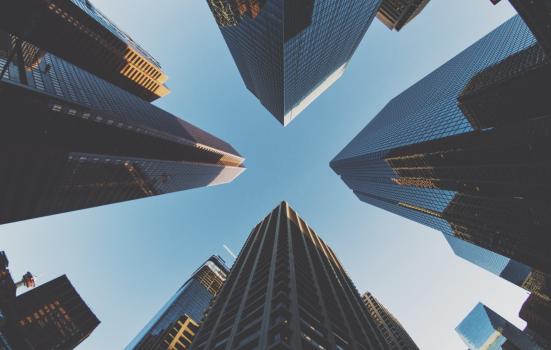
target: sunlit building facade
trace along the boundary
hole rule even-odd
[[[30,65],[25,62],[21,45],[13,45],[13,35],[0,31],[0,67],[7,67],[0,85],[0,100],[5,112],[1,131],[0,172],[0,223],[6,223],[194,188],[230,182],[244,170],[243,159],[231,145],[116,86],[46,51]]]
[[[287,203],[283,202],[252,230],[232,269],[224,287],[211,308],[192,345],[192,350],[253,349],[347,349],[352,350],[389,349],[382,334],[369,314],[354,285],[333,252],[297,214]]]
[[[289,123],[310,104],[342,76],[350,60],[377,12],[381,0],[345,0],[339,1],[321,0],[207,0],[246,86],[278,121],[284,125]]]
[[[423,10],[430,0],[383,0],[377,14],[377,18],[390,29],[398,31],[400,30]]]
[[[214,297],[219,293],[226,279],[229,270],[222,259],[217,256],[212,256],[200,267],[193,274],[125,349],[130,350],[179,350],[189,348],[206,311]]]
[[[147,101],[152,101],[169,93],[165,83],[168,78],[163,72],[158,62],[103,14],[88,0],[9,0],[4,2],[0,14],[0,28],[58,56]]]
[[[551,106],[547,91],[551,88],[550,65],[530,30],[519,16],[515,16],[392,100],[331,162],[331,166],[361,200],[507,257],[546,273],[551,273],[551,259],[547,246],[551,214],[547,199],[551,193],[549,181],[551,150]]]
[[[367,292],[362,295],[362,300],[367,307],[370,315],[383,335],[387,345],[392,350],[419,350],[418,347],[401,324],[386,307],[379,302],[371,293]]]
[[[543,348],[528,334],[520,330],[508,321],[483,304],[478,304],[460,324],[456,329],[456,331],[467,346],[472,350],[502,349],[505,350],[543,350]]]

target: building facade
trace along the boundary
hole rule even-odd
[[[0,28],[20,38],[52,53],[149,102],[168,94],[170,90],[164,85],[168,78],[162,71],[159,63],[130,37],[104,15],[88,0],[9,0],[4,3],[0,17]]]
[[[456,331],[470,350],[496,349],[533,350],[543,350],[543,348],[529,335],[519,329],[486,306],[482,304],[478,304],[460,324],[456,329]]]
[[[549,299],[543,298],[535,294],[531,294],[523,305],[519,313],[519,317],[527,322],[527,325],[525,331],[533,336],[533,337],[544,349],[551,349],[551,302]]]
[[[13,45],[13,35],[3,32],[0,36],[0,56],[0,67],[7,66],[6,72],[0,83],[0,100],[5,111],[4,126],[1,131],[0,172],[0,192],[5,193],[0,200],[0,223],[6,223],[199,187],[230,182],[244,170],[243,159],[231,145],[116,86],[46,51],[29,66],[25,61],[21,45]],[[5,52],[16,52],[13,56],[6,58]]]
[[[536,0],[531,0],[527,1],[523,0],[509,0],[509,1],[517,11],[530,28],[541,46],[545,51],[547,56],[551,56],[551,26],[549,26],[551,19],[551,3],[547,0],[540,1]],[[490,0],[494,5],[500,2],[502,0]]]
[[[83,300],[72,285],[68,278],[64,275],[18,296],[16,300],[16,306],[19,329],[27,344],[31,345],[28,349],[42,349],[46,350],[63,349],[71,349],[75,348],[90,335],[100,322]]]
[[[515,16],[392,100],[331,162],[331,166],[361,200],[507,257],[546,273],[551,273],[551,260],[545,243],[551,225],[547,198],[551,193],[551,187],[547,180],[551,169],[550,158],[551,105],[546,93],[551,83],[549,62],[529,29],[519,16]]]
[[[338,2],[326,0],[207,0],[246,86],[281,124],[286,125],[342,76],[350,60],[378,10],[381,0],[343,0]]]
[[[189,349],[198,330],[200,326],[195,321],[188,316],[183,316],[172,324],[171,328],[170,328],[165,332],[165,336],[163,338],[163,344],[162,348],[168,350],[182,350]]]
[[[334,253],[298,215],[284,202],[277,207],[260,223],[253,229],[235,263],[224,287],[211,308],[192,346],[192,350],[255,349],[388,349],[382,334],[369,314],[359,294]]]
[[[408,23],[420,13],[429,2],[431,0],[383,0],[380,8],[377,14],[377,18],[390,29],[398,31],[400,30]]]
[[[22,280],[17,282],[14,281],[8,268],[9,262],[5,253],[0,251],[0,350],[56,350],[60,349],[67,350],[74,349],[91,334],[100,322],[75,289],[65,274],[36,288],[32,274],[28,273],[24,275]],[[17,289],[23,286],[34,289],[19,295],[16,294]]]
[[[389,349],[394,350],[419,350],[418,347],[401,324],[384,305],[382,305],[371,293],[367,292],[362,295],[362,299],[368,310],[371,317],[376,323],[379,329],[383,334]]]
[[[128,350],[170,350],[174,348],[180,350],[179,345],[184,349],[188,348],[191,343],[205,312],[213,299],[220,291],[229,272],[223,260],[217,256],[212,256],[200,267],[193,274],[126,348]]]
[[[449,235],[444,235],[454,253],[458,256],[510,282],[547,300],[551,300],[551,277],[547,274],[512,259],[503,256],[465,241]]]

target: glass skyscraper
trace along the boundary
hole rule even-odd
[[[195,332],[212,300],[220,291],[226,279],[229,270],[222,259],[217,256],[212,256],[201,266],[191,276],[127,347],[126,350],[170,350],[169,346],[178,336],[180,328],[187,329]],[[180,336],[184,335],[183,329]],[[174,328],[178,331],[173,332]]]
[[[159,63],[145,50],[97,9],[89,0],[8,0],[3,2],[0,14],[0,28],[52,53],[149,102],[168,94],[170,90],[164,85],[168,78],[163,72]]]
[[[74,349],[91,334],[100,323],[98,319],[86,304],[72,285],[68,278],[64,275],[18,296],[16,300],[16,307],[18,319],[18,327],[29,349],[53,350],[58,349]]]
[[[301,349],[345,349],[349,350],[390,349],[376,323],[369,313],[353,283],[332,250],[287,203],[283,202],[278,206],[252,230],[235,263],[224,287],[211,308],[192,345],[192,350],[267,349],[290,350]]]
[[[517,261],[498,254],[460,239],[450,235],[444,235],[449,244],[456,255],[494,274],[547,300],[551,300],[551,279],[548,274],[543,273]]]
[[[8,267],[9,262],[4,252],[0,252],[0,350],[70,350],[75,348],[88,337],[100,323],[98,319],[72,285],[68,278],[64,275],[34,288],[34,279],[30,273],[26,274],[21,282],[14,282]],[[24,285],[33,289],[17,296],[17,288]]]
[[[0,224],[194,188],[230,182],[244,170],[243,159],[231,145],[124,90],[68,62],[29,43],[20,41],[12,34],[0,31],[0,67],[8,67],[0,83],[0,99],[4,113],[1,135],[0,168]]]
[[[381,0],[343,0],[339,1],[325,0],[207,0],[246,86],[274,116],[281,124],[286,125],[343,75],[347,65],[379,9]]]
[[[523,332],[489,308],[482,304],[478,304],[460,324],[456,329],[457,332],[470,350],[506,350],[510,349],[519,350],[543,350],[543,348],[539,345],[527,334]]]
[[[527,325],[525,331],[533,336],[533,337],[540,345],[546,349],[551,349],[551,300],[543,298],[533,293],[528,298],[523,305],[519,313],[519,317],[527,322]]]
[[[547,92],[551,86],[551,66],[530,30],[519,16],[515,16],[389,102],[383,109],[331,162],[331,166],[361,200],[459,238],[547,273],[551,273],[551,257],[548,253],[548,233],[551,226],[548,198],[551,194],[549,182],[551,138],[551,107]]]

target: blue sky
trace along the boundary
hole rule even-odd
[[[30,269],[42,283],[66,273],[83,297],[102,321],[100,327],[80,346],[79,350],[100,350],[123,349],[198,265],[214,252],[232,260],[222,247],[225,243],[237,253],[252,228],[282,200],[287,200],[335,251],[360,291],[370,291],[399,318],[421,349],[451,350],[467,348],[453,330],[479,301],[522,328],[523,322],[516,316],[527,292],[454,256],[440,233],[360,202],[327,164],[369,121],[392,98],[513,15],[513,11],[507,1],[493,7],[488,0],[433,0],[420,16],[398,33],[390,31],[376,20],[352,60],[345,76],[286,128],[282,127],[245,88],[205,1],[147,0],[93,0],[97,6],[159,60],[170,77],[169,83],[172,93],[156,104],[231,143],[246,157],[248,170],[232,184],[189,191],[18,223],[0,226],[1,248],[7,252],[13,274],[20,275]]]

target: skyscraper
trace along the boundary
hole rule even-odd
[[[19,327],[26,343],[31,345],[28,349],[42,349],[46,350],[63,349],[72,349],[76,347],[90,335],[100,322],[94,314],[82,299],[65,275],[64,275],[27,292],[17,297],[16,305]]]
[[[217,256],[212,256],[203,264],[193,274],[126,348],[128,350],[172,350],[171,343],[179,350],[176,344],[180,343],[184,350],[191,343],[204,314],[212,300],[220,291],[229,272],[223,260]]]
[[[194,188],[230,182],[244,170],[243,159],[231,145],[116,86],[48,52],[43,52],[40,60],[33,60],[30,66],[23,58],[22,45],[14,45],[13,35],[3,32],[0,36],[0,54],[15,50],[0,85],[0,99],[4,115],[1,131],[0,172],[0,223],[5,223]],[[0,58],[0,67],[5,67],[6,55]],[[25,42],[26,50],[33,45]]]
[[[398,31],[401,29],[421,12],[430,0],[383,0],[380,8],[377,14],[377,18],[390,29]]]
[[[538,0],[509,0],[509,1],[517,11],[530,28],[540,44],[548,56],[551,56],[551,27],[549,24],[551,20],[551,6],[547,0],[540,1]],[[502,0],[490,0],[494,4],[498,3]]]
[[[548,198],[551,193],[549,182],[551,138],[551,107],[547,92],[551,86],[551,66],[528,28],[519,16],[515,16],[392,100],[331,162],[331,166],[361,200],[477,245],[547,273],[551,273],[551,257],[548,253],[548,233],[551,226]]]
[[[297,214],[284,201],[253,229],[238,257],[222,290],[207,315],[192,346],[192,350],[262,349],[389,349],[375,322],[370,316],[357,290],[333,252]]]
[[[279,122],[285,126],[342,76],[350,60],[378,10],[382,0],[342,0],[337,2],[329,0],[207,0],[247,88],[251,91]]]
[[[0,28],[61,58],[148,101],[152,101],[167,94],[169,90],[164,84],[168,78],[162,71],[159,63],[148,53],[104,15],[88,0],[8,0],[3,3],[0,15]]]
[[[546,349],[551,348],[551,302],[549,299],[545,299],[535,294],[531,294],[523,305],[519,313],[519,317],[527,322],[526,332],[533,335],[534,339]]]
[[[26,293],[16,296],[16,288],[23,286],[34,288],[34,277],[29,273],[25,274],[20,282],[14,282],[8,268],[9,262],[4,252],[0,252],[0,350],[53,350],[58,349],[69,350],[75,348],[93,332],[100,322],[94,314],[82,299],[66,276],[62,276],[44,284]]]
[[[457,332],[470,350],[496,349],[535,350],[543,350],[543,348],[539,345],[527,334],[523,332],[506,320],[486,306],[482,304],[478,304],[460,324],[456,329]]]
[[[444,235],[449,244],[456,255],[490,272],[547,300],[551,300],[551,278],[548,274],[544,273],[512,259],[503,256],[465,241],[450,235]]]
[[[387,308],[382,305],[371,293],[367,292],[361,298],[367,307],[372,319],[373,319],[384,336],[384,338],[389,348],[393,350],[417,350],[419,349],[413,340],[401,324],[390,312]]]

